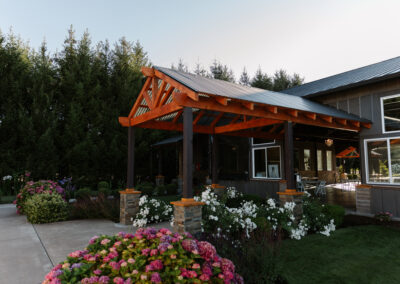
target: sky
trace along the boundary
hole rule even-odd
[[[149,1],[125,0],[106,1],[102,0],[0,0],[0,30],[5,34],[12,28],[13,32],[29,42],[32,47],[38,48],[45,38],[50,52],[60,51],[68,29],[72,24],[78,39],[87,28],[94,43],[107,39],[112,43],[124,36],[131,41],[139,40],[144,47],[154,65],[169,67],[181,59],[192,70],[198,62],[206,68],[216,59],[233,69],[237,80],[245,66],[251,77],[259,67],[269,74],[281,68],[291,73],[299,73],[307,82],[398,56],[400,56],[400,1],[396,0],[297,0],[282,0],[278,1],[260,0],[156,0]]]

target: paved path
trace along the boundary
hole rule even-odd
[[[134,227],[121,225],[107,220],[78,220],[61,222],[48,224],[32,225],[28,223],[25,216],[20,216],[16,214],[15,205],[9,204],[5,205],[0,205],[0,284],[32,284],[41,283],[45,275],[50,271],[52,267],[65,259],[68,253],[75,250],[82,249],[86,246],[90,238],[96,235],[109,234],[107,235],[115,234],[121,231],[128,232],[134,232]],[[169,223],[160,223],[153,227],[166,227],[170,228]]]

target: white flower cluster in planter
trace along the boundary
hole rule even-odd
[[[133,227],[143,227],[151,223],[157,223],[170,220],[172,215],[173,210],[172,206],[162,201],[155,199],[149,198],[146,194],[139,198],[139,211],[136,216],[136,217],[133,221]]]

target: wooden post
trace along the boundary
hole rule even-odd
[[[193,115],[192,108],[188,107],[184,107],[183,114],[183,198],[189,199],[193,197],[193,189],[192,185],[193,181],[192,177],[193,157]]]
[[[290,189],[294,189],[296,188],[295,184],[294,175],[294,160],[293,162],[294,157],[293,136],[293,126],[291,121],[285,121],[284,126],[285,136],[284,134],[285,152],[285,174],[287,182],[287,188]]]
[[[129,189],[134,189],[134,154],[135,144],[134,127],[130,126],[128,128],[128,152],[127,171],[127,183],[126,188]]]
[[[212,135],[212,156],[211,154],[212,160],[212,184],[218,184],[218,142],[217,135]]]
[[[158,152],[158,175],[161,176],[162,174],[162,152],[161,147]]]

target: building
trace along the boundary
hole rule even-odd
[[[176,156],[180,157],[179,176],[183,177],[184,196],[192,197],[192,174],[199,179],[211,176],[213,183],[235,186],[242,191],[263,196],[274,196],[281,188],[296,188],[295,172],[303,177],[314,177],[332,184],[341,180],[336,156],[352,148],[356,154],[353,167],[360,176],[362,184],[357,191],[357,206],[360,211],[368,212],[389,211],[400,217],[400,57],[399,57],[312,82],[278,93],[207,78],[162,67],[142,68],[147,80],[128,117],[120,117],[120,123],[133,131],[134,126],[185,132],[181,138],[172,140],[179,150]],[[133,177],[129,177],[128,186],[133,187]],[[133,168],[128,171],[128,177],[133,173]]]

